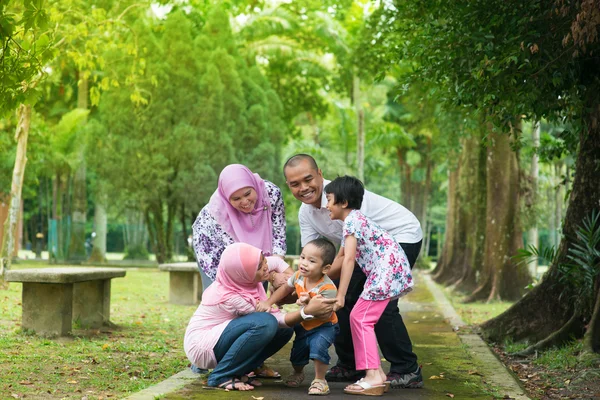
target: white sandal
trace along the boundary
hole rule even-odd
[[[355,395],[376,396],[381,396],[384,394],[386,386],[385,384],[379,385],[372,385],[364,380],[364,378],[354,383],[354,385],[360,386],[363,390],[356,390],[345,388],[343,393]]]

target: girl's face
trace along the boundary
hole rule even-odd
[[[266,258],[261,253],[261,258],[254,278],[254,282],[259,283],[267,280],[269,276],[268,266]]]
[[[326,206],[329,211],[331,220],[344,220],[345,217],[344,212],[345,209],[344,204],[340,203],[335,204],[335,195],[327,193],[326,196],[327,200],[327,204]]]
[[[251,213],[255,206],[257,199],[257,192],[251,187],[245,187],[236,191],[230,196],[229,201],[231,205],[239,211],[245,213]]]

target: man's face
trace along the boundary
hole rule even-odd
[[[295,166],[290,166],[286,167],[284,172],[286,177],[287,184],[295,198],[308,205],[311,205],[317,208],[321,207],[323,184],[324,183],[321,170],[316,170],[313,168],[308,160],[303,160]]]

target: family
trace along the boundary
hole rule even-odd
[[[194,223],[192,243],[195,251],[204,289],[202,302],[190,320],[184,338],[184,350],[195,372],[212,369],[206,385],[223,389],[246,391],[262,385],[258,378],[282,378],[263,362],[277,352],[295,335],[290,357],[293,373],[282,379],[288,387],[299,387],[304,380],[304,368],[312,359],[316,375],[307,392],[312,395],[325,395],[330,392],[328,381],[354,381],[343,390],[346,394],[380,396],[391,388],[419,388],[423,386],[421,370],[408,333],[398,309],[398,299],[413,288],[411,271],[422,245],[422,233],[419,221],[408,209],[393,201],[366,190],[360,180],[349,176],[338,177],[332,181],[325,180],[313,157],[298,153],[286,161],[283,170],[287,185],[295,198],[302,202],[298,214],[302,248],[297,272],[282,260],[286,252],[284,207],[281,190],[240,164],[228,165],[220,174],[217,189]],[[300,306],[298,311],[283,312],[278,305],[295,302]],[[381,368],[378,346],[391,367],[387,375]],[[331,343],[338,357],[337,364],[328,370]],[[267,297],[268,283],[272,293]]]

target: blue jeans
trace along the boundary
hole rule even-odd
[[[237,318],[231,321],[227,326],[213,349],[217,361],[217,365],[208,378],[208,385],[213,387],[237,377],[247,374],[262,364],[268,358],[277,352],[291,339],[293,332],[292,328],[279,328],[276,318],[271,314],[263,312],[255,312]]]
[[[310,330],[305,330],[301,324],[297,324],[294,328],[296,335],[291,352],[290,359],[293,366],[304,366],[309,363],[309,359],[318,360],[325,364],[329,364],[330,358],[328,350],[333,343],[335,338],[339,332],[339,325],[328,322]]]

